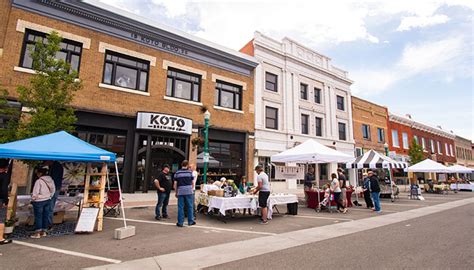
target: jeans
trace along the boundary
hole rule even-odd
[[[370,191],[369,190],[365,190],[367,191],[364,191],[364,199],[366,203],[366,207],[369,208],[370,208],[374,207],[373,203],[371,199]]]
[[[58,197],[60,192],[59,190],[56,190],[52,198],[51,199],[51,211],[49,217],[49,224],[51,225],[53,224],[54,208]]]
[[[35,226],[35,231],[39,232],[40,231],[46,231],[50,225],[49,221],[49,217],[51,214],[51,200],[45,200],[47,201],[33,202],[32,202],[34,213]]]
[[[374,202],[375,210],[376,211],[381,211],[380,198],[380,192],[371,192],[371,195]]]
[[[160,212],[160,208],[161,210],[164,218],[168,216],[167,209],[167,207],[169,203],[170,192],[169,191],[167,192],[158,192],[158,201],[155,210],[155,217],[161,217]]]
[[[188,225],[193,223],[194,222],[193,201],[193,194],[188,194],[190,195],[178,195],[178,224],[182,225],[184,222],[184,207],[186,206],[188,214]]]
[[[337,210],[344,209],[346,208],[343,205],[341,199],[342,201],[341,194],[342,196],[341,192],[334,192],[334,199],[336,203],[337,207]]]

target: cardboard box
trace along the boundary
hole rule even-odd
[[[60,224],[64,222],[65,211],[62,211],[54,213],[53,218],[53,224]]]
[[[223,197],[224,195],[224,190],[220,189],[218,190],[212,190],[208,191],[208,195],[210,196]]]

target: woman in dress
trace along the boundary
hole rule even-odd
[[[337,209],[338,211],[343,213],[347,213],[347,208],[344,207],[341,201],[341,194],[342,190],[341,190],[338,178],[336,174],[334,173],[332,173],[331,178],[332,176],[331,188],[330,186],[331,191],[334,195],[334,199],[337,205]]]

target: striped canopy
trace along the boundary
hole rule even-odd
[[[363,155],[356,158],[355,161],[346,164],[347,168],[354,168],[356,169],[369,168],[373,169],[378,168],[385,168],[389,169],[398,168],[407,168],[408,166],[406,162],[400,162],[396,161],[373,150],[370,150]]]

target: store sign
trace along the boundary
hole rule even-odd
[[[139,112],[137,116],[137,122],[136,129],[147,129],[178,133],[186,134],[190,135],[192,132],[192,120],[176,116],[164,114],[154,113]]]
[[[304,169],[303,167],[295,166],[275,166],[275,179],[304,179]]]
[[[188,51],[185,49],[164,41],[155,39],[150,37],[144,36],[140,34],[136,33],[131,33],[131,38],[142,43],[161,49],[165,50],[184,55],[188,55]]]

